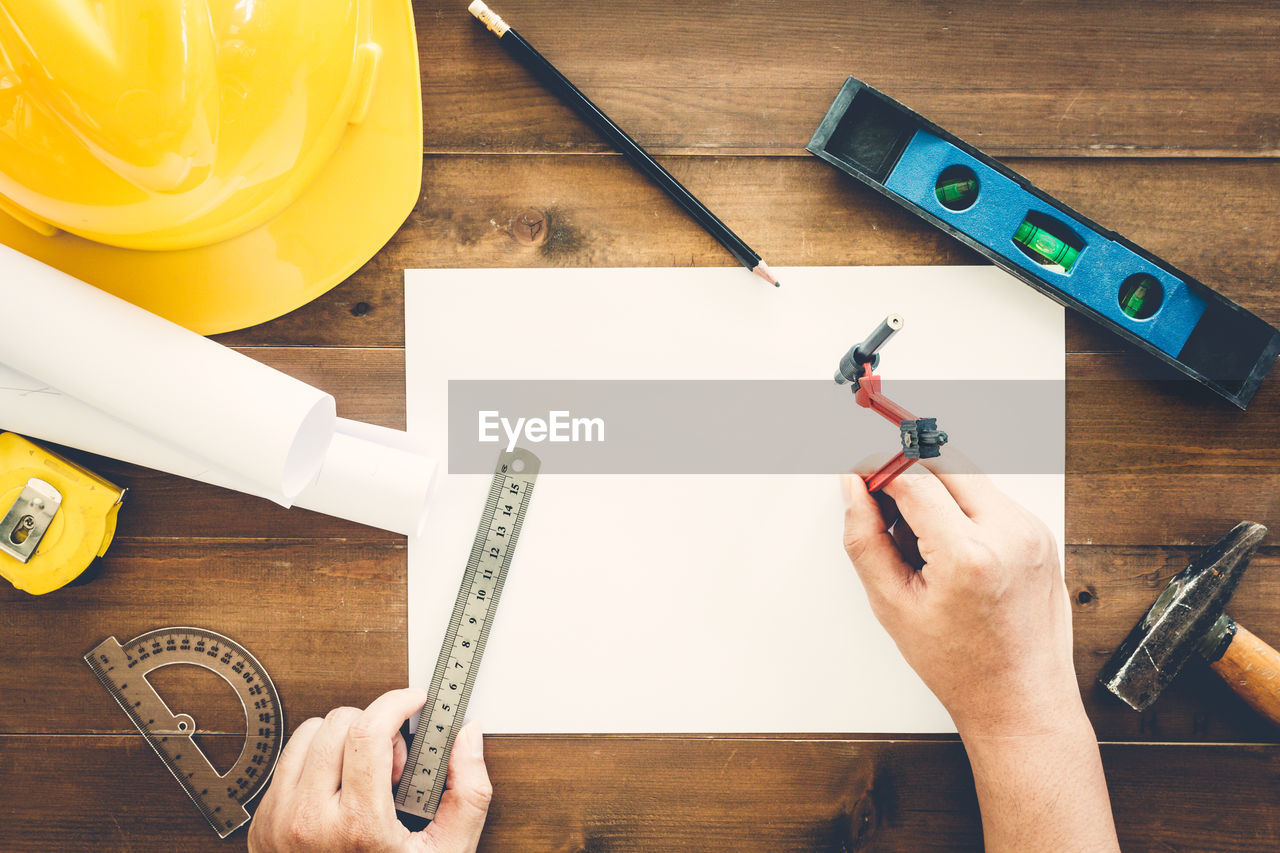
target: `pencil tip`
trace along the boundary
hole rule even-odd
[[[779,286],[778,280],[773,276],[767,264],[762,259],[751,271],[758,275],[768,282],[772,284],[776,287]]]

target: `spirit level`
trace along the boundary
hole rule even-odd
[[[1280,331],[1185,273],[1114,232],[1110,232],[1032,185],[1029,181],[893,99],[853,78],[847,79],[806,149],[975,249],[997,265],[1061,303],[1080,312],[1243,409],[1249,402],[1280,351]]]

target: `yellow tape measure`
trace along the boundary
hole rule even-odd
[[[0,432],[0,575],[19,589],[37,596],[57,589],[78,578],[96,558],[105,553],[114,536],[118,514],[125,490],[16,434]]]

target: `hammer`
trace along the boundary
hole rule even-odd
[[[1101,684],[1136,710],[1146,710],[1194,654],[1203,657],[1226,684],[1263,716],[1280,726],[1280,653],[1228,617],[1224,610],[1250,560],[1268,529],[1259,523],[1242,522],[1175,576],[1098,675]]]

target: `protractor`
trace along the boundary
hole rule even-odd
[[[278,693],[266,672],[252,655],[231,639],[208,629],[173,627],[149,631],[124,644],[109,636],[84,657],[97,678],[113,696],[219,836],[224,838],[251,819],[245,805],[266,786],[280,753],[284,721]],[[195,665],[217,674],[231,686],[244,707],[246,728],[244,746],[227,772],[219,772],[196,743],[197,720],[189,713],[172,711],[148,680],[148,675],[165,666]]]

